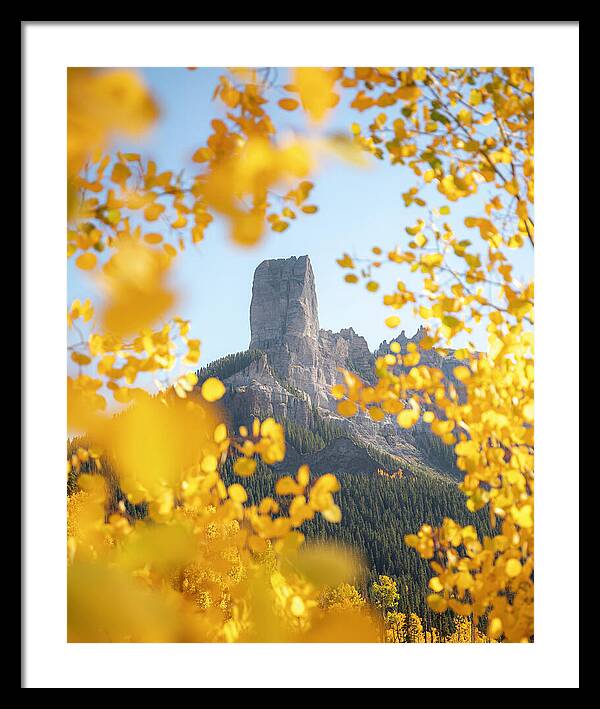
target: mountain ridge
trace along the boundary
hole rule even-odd
[[[363,411],[349,420],[337,414],[336,402],[329,393],[332,386],[343,381],[340,369],[349,369],[370,385],[376,383],[374,368],[377,356],[388,353],[391,342],[399,342],[404,352],[410,342],[418,343],[426,332],[422,326],[410,339],[403,331],[389,342],[383,341],[374,353],[370,351],[366,340],[350,326],[337,332],[321,329],[319,325],[316,283],[309,256],[305,255],[284,259],[264,260],[255,270],[252,287],[249,350],[230,356],[240,365],[228,371],[218,364],[228,360],[226,356],[199,371],[200,380],[211,374],[219,377],[219,366],[223,370],[221,377],[227,389],[223,402],[234,426],[245,424],[255,416],[261,418],[271,416],[281,423],[312,432],[328,426],[352,444],[341,447],[338,458],[323,454],[341,469],[356,471],[356,460],[362,460],[368,473],[381,466],[364,452],[369,449],[381,451],[381,456],[430,474],[439,475],[438,464],[433,462],[419,444],[422,423],[411,430],[400,429],[391,415],[377,424]],[[450,376],[458,361],[451,355],[446,357],[430,349],[421,353],[427,365],[440,367]],[[308,462],[317,468],[322,467],[317,451],[300,453],[292,448],[282,467],[292,467],[298,463]]]

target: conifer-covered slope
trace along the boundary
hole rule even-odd
[[[349,327],[337,333],[320,329],[315,279],[308,256],[262,261],[254,273],[250,314],[251,339],[248,350],[221,358],[199,371],[199,384],[209,376],[217,376],[226,384],[227,392],[223,402],[233,426],[248,424],[254,416],[261,418],[271,416],[285,425],[290,449],[284,467],[306,462],[317,471],[358,472],[362,466],[366,474],[382,468],[390,472],[403,469],[410,474],[455,475],[452,456],[419,425],[410,431],[399,428],[393,416],[377,423],[361,412],[351,419],[342,418],[336,411],[336,403],[330,393],[331,386],[342,381],[341,369],[350,370],[369,383],[375,383],[374,369],[376,357],[389,352],[389,342],[383,342],[374,353],[369,350],[366,340]],[[452,355],[446,357],[434,351],[423,351],[423,360],[427,365],[440,367],[449,377],[458,362]],[[421,327],[411,339],[403,332],[396,339],[405,351],[410,342],[418,343],[425,333]]]
[[[429,563],[404,543],[404,535],[417,532],[424,520],[438,526],[445,517],[450,517],[462,525],[473,524],[479,533],[489,535],[491,531],[488,514],[483,510],[473,514],[466,509],[464,496],[454,482],[442,476],[417,475],[390,476],[375,472],[371,474],[341,472],[336,468],[341,490],[336,496],[342,511],[341,523],[333,524],[319,517],[305,523],[301,529],[308,543],[338,544],[353,551],[359,557],[363,572],[352,581],[366,596],[379,573],[387,575],[397,580],[400,597],[399,610],[406,613],[415,611],[429,626],[435,626],[446,632],[453,627],[452,614],[448,612],[441,615],[432,612],[425,600],[430,591],[428,584],[431,573]],[[259,463],[255,474],[242,482],[251,502],[257,503],[266,496],[271,496],[285,508],[290,499],[273,495],[274,482],[280,476],[272,467]],[[223,473],[225,483],[239,482],[228,460]]]

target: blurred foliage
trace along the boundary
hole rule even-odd
[[[227,108],[226,118],[212,120],[210,138],[192,155],[199,171],[190,177],[133,153],[109,152],[115,135],[140,136],[151,128],[160,111],[138,73],[128,70],[68,69],[68,209],[67,256],[102,289],[102,302],[75,300],[68,309],[69,355],[78,374],[67,379],[68,431],[93,442],[68,451],[68,638],[73,642],[290,641],[374,641],[405,637],[417,642],[426,631],[416,613],[402,619],[387,601],[361,604],[345,586],[338,601],[322,602],[324,589],[347,584],[360,573],[353,553],[306,543],[300,528],[318,518],[336,526],[342,521],[338,479],[330,472],[314,480],[305,465],[276,480],[273,495],[251,504],[243,483],[255,474],[258,462],[270,466],[285,458],[285,433],[272,418],[232,428],[218,406],[226,388],[213,372],[198,385],[199,339],[191,336],[191,323],[171,314],[181,298],[169,280],[172,264],[188,247],[201,243],[215,216],[224,219],[233,243],[247,248],[318,209],[310,200],[313,174],[323,157],[333,155],[359,166],[373,159],[390,161],[415,181],[402,195],[405,205],[421,207],[423,217],[405,227],[408,238],[385,251],[376,245],[368,256],[344,253],[338,260],[348,284],[363,284],[367,293],[378,293],[377,271],[385,265],[420,275],[420,287],[411,289],[401,280],[382,302],[393,311],[384,321],[392,330],[400,324],[399,310],[409,306],[427,325],[427,335],[404,354],[394,344],[376,363],[377,385],[369,386],[350,371],[331,392],[343,417],[365,409],[376,422],[392,417],[407,430],[421,420],[455,455],[468,512],[488,515],[490,532],[449,518],[424,524],[404,541],[432,566],[427,603],[434,612],[467,618],[452,637],[475,640],[482,620],[489,639],[524,643],[533,640],[533,284],[514,279],[512,253],[533,246],[533,76],[528,68],[293,68],[289,83],[280,86],[270,69],[234,68],[223,73],[212,97]],[[465,362],[452,372],[463,388],[460,396],[442,371],[420,361],[424,351],[451,347],[457,335],[468,340],[454,355]],[[322,127],[343,95],[358,114],[347,135],[328,135]],[[308,130],[293,136],[279,133],[270,109],[275,100],[283,111],[303,112]],[[458,231],[443,219],[458,199],[474,208]],[[488,331],[488,352],[480,354],[468,339],[476,324]],[[140,374],[152,374],[158,393],[152,396],[135,384]],[[237,481],[226,486],[220,473],[229,459]],[[340,616],[338,605],[352,605],[352,624]],[[117,487],[123,495],[110,510],[106,502]],[[101,475],[103,455],[116,479]]]

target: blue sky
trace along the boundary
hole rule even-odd
[[[228,353],[246,349],[249,342],[249,310],[253,272],[262,260],[309,254],[315,275],[321,328],[336,331],[350,326],[366,338],[371,350],[404,328],[410,336],[420,324],[407,308],[400,312],[402,322],[398,330],[391,331],[382,321],[392,312],[382,304],[382,294],[388,286],[392,291],[397,280],[412,283],[405,268],[389,265],[377,273],[382,289],[373,295],[358,285],[345,284],[344,273],[334,262],[345,252],[358,256],[369,256],[371,247],[376,244],[386,250],[409,241],[403,228],[414,224],[424,210],[405,207],[401,195],[415,181],[405,168],[372,159],[370,169],[358,168],[347,163],[331,162],[320,167],[314,178],[315,186],[309,201],[320,206],[316,215],[303,215],[284,233],[269,232],[257,248],[242,249],[229,242],[224,224],[218,221],[207,228],[205,240],[176,259],[173,281],[183,295],[177,314],[192,320],[192,335],[202,340],[202,365]],[[221,104],[210,99],[222,69],[149,68],[141,70],[161,108],[161,116],[152,133],[141,144],[121,143],[117,147],[123,149],[141,149],[144,155],[157,161],[159,169],[185,170],[190,175],[199,167],[190,160],[194,151],[203,144],[210,133],[210,120],[223,113]],[[366,126],[380,109],[360,115],[341,103],[324,126],[327,131],[347,131],[354,120]],[[68,299],[82,298],[93,291],[87,277],[70,263],[68,269]],[[527,247],[514,254],[514,275],[521,279],[529,279],[533,271],[533,252]],[[275,106],[270,110],[279,129],[307,129],[302,116],[282,111]],[[474,213],[474,205],[468,202],[451,204],[452,214],[446,220],[456,228],[468,231],[462,224],[464,217]],[[473,337],[478,347],[485,348],[482,333]],[[388,120],[396,117],[398,107],[387,108]],[[444,203],[438,193],[437,207]],[[281,97],[275,94],[273,104]]]

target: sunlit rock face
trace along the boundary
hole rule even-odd
[[[295,344],[298,339],[317,340],[319,331],[318,310],[314,276],[308,255],[286,259],[270,260],[263,261],[257,268],[254,275],[250,313],[251,337],[250,347],[267,350],[278,347],[285,342]]]
[[[250,348],[264,351],[275,374],[281,379],[292,384],[309,395],[316,406],[332,409],[332,401],[327,389],[341,380],[340,368],[351,369],[368,381],[372,381],[373,376],[374,356],[369,350],[366,340],[349,328],[336,333],[319,329],[318,306],[314,275],[308,255],[286,259],[264,261],[257,268],[254,275],[250,313],[251,338]]]
[[[251,339],[250,349],[259,349],[267,353],[269,363],[276,375],[285,382],[289,382],[319,401],[321,397],[318,374],[319,368],[319,332],[318,309],[314,276],[308,255],[286,259],[263,261],[257,268],[254,275],[250,313]]]

